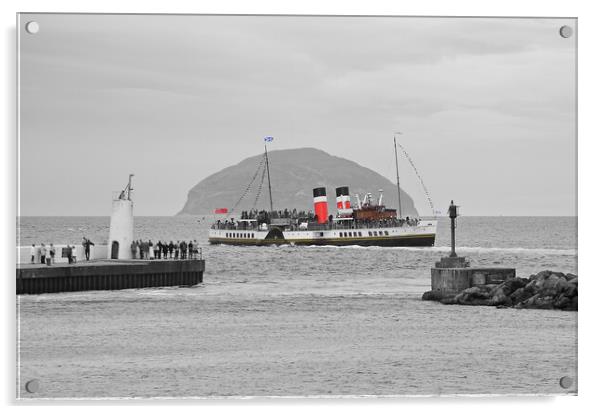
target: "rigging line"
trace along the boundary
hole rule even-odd
[[[230,211],[230,213],[234,212],[234,211],[238,206],[243,199],[245,198],[249,191],[253,183],[257,177],[261,168],[264,164],[265,160],[265,157],[262,157],[256,170],[251,180],[245,189],[243,193],[236,203],[235,204]]]
[[[260,196],[262,191],[262,187],[265,180],[266,171],[267,169],[265,165],[262,174],[261,179],[259,182],[258,190],[253,204],[252,209],[255,209]]]
[[[386,171],[387,177],[394,177],[395,175],[395,161],[392,159],[391,159],[388,164],[387,170]]]
[[[405,149],[401,144],[397,143],[397,144],[413,169],[423,189],[431,209],[433,216],[435,216],[435,211],[433,203],[429,192],[423,180],[411,158]]]

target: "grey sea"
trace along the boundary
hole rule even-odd
[[[449,251],[449,219],[441,219],[435,248],[295,247],[238,247],[207,244],[207,229],[214,217],[180,216],[172,217],[136,217],[136,238],[154,240],[200,240],[207,263],[204,283],[188,288],[152,288],[131,290],[80,292],[17,296],[18,334],[18,398],[210,397],[217,396],[293,396],[489,394],[564,394],[577,392],[577,312],[457,306],[421,301],[422,292],[430,289],[430,266]],[[458,227],[458,251],[476,265],[516,266],[518,276],[527,277],[544,269],[577,273],[577,219],[573,217],[460,217]],[[18,223],[17,245],[45,242],[78,243],[83,235],[98,243],[107,242],[109,217],[22,217]],[[41,388],[35,393],[25,392],[25,382],[38,378]],[[570,376],[574,383],[566,390],[558,384],[561,377]]]

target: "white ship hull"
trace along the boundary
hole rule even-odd
[[[412,226],[368,228],[348,228],[305,230],[281,230],[277,228],[266,230],[233,228],[229,229],[209,229],[209,243],[214,244],[245,245],[262,245],[284,244],[301,245],[329,245],[342,246],[349,245],[390,247],[395,246],[433,246],[435,241],[437,221],[420,221],[418,225]]]

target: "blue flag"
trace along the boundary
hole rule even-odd
[[[267,142],[271,142],[273,141],[273,137],[271,136],[266,136],[265,138],[264,136],[264,141]]]

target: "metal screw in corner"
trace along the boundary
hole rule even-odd
[[[573,384],[573,380],[571,377],[567,376],[563,376],[562,378],[561,376],[559,383],[562,388],[566,389],[570,388]]]
[[[572,36],[573,32],[573,30],[571,26],[565,25],[561,27],[560,28],[559,33],[561,37],[566,38],[568,38]]]
[[[36,379],[35,379],[28,381],[25,385],[25,387],[26,391],[30,393],[34,393],[38,391],[40,387],[40,381]]]
[[[26,22],[25,29],[29,34],[35,34],[39,32],[40,28],[39,24],[35,21],[31,21],[27,23]]]

